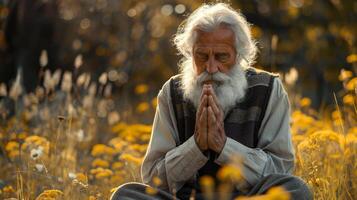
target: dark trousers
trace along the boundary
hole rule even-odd
[[[292,200],[309,200],[314,198],[310,190],[303,180],[297,177],[291,175],[279,174],[272,174],[262,178],[246,195],[248,196],[265,194],[269,189],[276,186],[280,186],[284,188],[289,193]],[[158,189],[156,195],[150,195],[146,193],[146,188],[151,186],[139,183],[127,183],[119,187],[112,195],[111,200],[175,200],[185,200],[189,198],[183,198],[181,199],[177,197],[175,199],[172,194],[171,194],[166,191]],[[203,194],[196,194],[195,199],[198,200],[204,200]],[[234,199],[238,194],[233,193],[231,199]]]

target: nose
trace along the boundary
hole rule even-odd
[[[211,55],[207,61],[206,66],[206,70],[209,74],[213,74],[217,72],[219,69],[219,63],[215,60],[213,56],[212,57]]]

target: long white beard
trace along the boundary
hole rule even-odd
[[[203,82],[209,80],[213,80],[213,84],[212,84],[220,106],[223,110],[225,117],[228,112],[231,109],[238,103],[244,99],[248,85],[244,70],[238,65],[233,66],[229,74],[225,74],[220,72],[213,74],[208,74],[206,71],[197,76],[193,69],[193,65],[189,66],[183,66],[182,71],[183,74],[182,79],[182,83],[181,87],[183,91],[184,98],[190,100],[194,105],[197,110],[200,102],[200,98],[203,87]],[[192,62],[183,63],[184,65],[192,64]]]

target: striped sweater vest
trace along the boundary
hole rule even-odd
[[[248,83],[248,88],[244,100],[236,104],[235,107],[228,112],[224,120],[224,129],[227,136],[248,147],[255,148],[258,142],[258,132],[265,113],[273,85],[273,80],[277,75],[265,71],[249,68],[245,71]],[[170,79],[170,88],[172,103],[174,109],[179,135],[180,144],[179,145],[183,143],[194,134],[196,117],[196,110],[191,102],[183,98],[183,93],[180,85],[182,75],[176,75]],[[180,190],[177,194],[179,197],[183,195],[187,197],[193,188],[197,192],[201,192],[198,181],[201,176],[208,175],[214,177],[217,185],[216,174],[220,167],[214,161],[217,156],[213,151],[210,151],[210,156],[208,161],[198,172],[196,181],[192,182],[187,182]]]

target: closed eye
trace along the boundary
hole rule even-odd
[[[208,54],[200,52],[196,52],[195,57],[200,61],[207,61],[208,59]]]
[[[216,53],[215,55],[215,59],[221,62],[225,62],[229,60],[228,59],[230,58],[230,55],[227,53]]]

